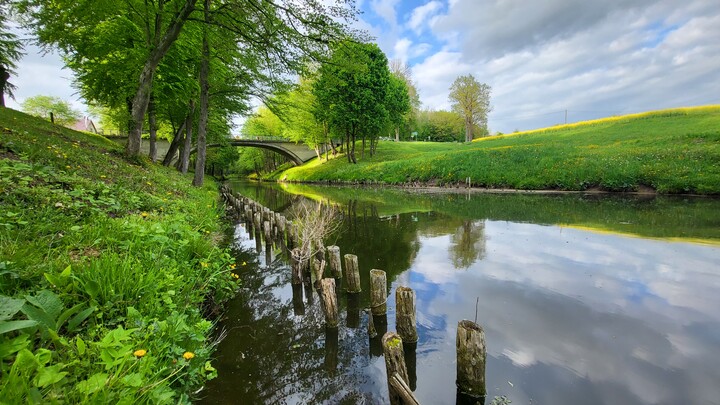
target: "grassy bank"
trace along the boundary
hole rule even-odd
[[[216,184],[211,181],[202,189],[191,188],[189,178],[145,161],[130,163],[122,157],[121,146],[98,136],[75,132],[8,109],[0,109],[0,304],[0,403],[143,403],[188,402],[192,391],[213,375],[208,340],[212,324],[203,316],[203,306],[216,304],[234,294],[231,257],[216,245],[221,238],[221,215]]]
[[[332,159],[328,162],[313,161],[303,166],[292,168],[279,175],[279,179],[289,181],[377,182],[387,184],[404,184],[418,182],[433,185],[466,183],[468,176],[475,187],[528,189],[634,191],[648,187],[663,193],[720,194],[720,105],[693,108],[667,110],[605,119],[477,140],[469,144],[451,144],[416,142],[380,142],[376,156],[363,158],[357,165],[348,164],[345,159]]]

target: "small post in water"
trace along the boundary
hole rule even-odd
[[[337,246],[329,246],[327,248],[329,259],[328,257],[329,262],[329,266],[331,273],[334,278],[342,278],[341,258],[340,253],[340,248]]]
[[[292,279],[291,284],[301,284],[303,276],[302,266],[301,253],[299,248],[294,248],[291,252],[291,269]]]
[[[400,391],[394,387],[391,381],[396,374],[400,379],[404,381],[407,386],[408,378],[407,371],[404,359],[403,342],[399,335],[394,332],[386,332],[382,338],[382,347],[385,360],[388,382],[390,404],[395,405],[402,405],[404,402]]]
[[[474,397],[484,397],[486,394],[485,373],[486,353],[485,338],[483,329],[476,323],[468,320],[463,320],[458,323],[456,343],[457,369],[457,378],[456,383],[459,391],[464,394]]]
[[[347,254],[343,257],[345,258],[346,282],[347,287],[346,288],[347,292],[354,293],[361,292],[360,276],[359,271],[358,260],[356,255]]]
[[[416,323],[416,313],[415,292],[411,288],[401,286],[396,289],[396,328],[403,341],[407,343],[413,343],[417,342],[418,338]]]
[[[325,314],[326,322],[326,327],[331,328],[338,328],[338,308],[335,291],[335,280],[332,278],[328,278],[320,280],[320,293],[322,301],[322,306]]]
[[[372,269],[370,272],[370,281],[371,287],[370,291],[371,311],[373,315],[385,315],[387,311],[387,285],[386,272],[382,270]]]

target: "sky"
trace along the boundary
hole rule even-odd
[[[356,4],[362,13],[353,26],[368,31],[389,58],[406,61],[411,68],[423,108],[449,109],[448,89],[457,76],[471,74],[480,82],[489,84],[492,88],[489,128],[492,133],[531,129],[570,122],[658,109],[713,104],[720,104],[720,0],[548,0],[538,1],[516,0],[357,0]],[[57,55],[40,56],[31,48],[21,64],[19,77],[12,79],[19,88],[16,95],[19,101],[36,94],[56,95],[83,107],[71,85],[72,72],[61,70],[62,63]]]

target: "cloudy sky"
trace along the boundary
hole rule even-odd
[[[470,74],[493,87],[489,125],[492,132],[531,129],[565,122],[566,109],[568,122],[655,109],[720,103],[720,2],[716,0],[551,0],[537,1],[515,0],[358,0],[357,4],[363,13],[356,25],[373,35],[388,57],[406,60],[410,66],[424,107],[436,109],[449,108],[448,88],[458,75]],[[76,101],[70,82],[71,72],[58,70],[61,65],[56,55],[42,58],[30,51],[22,65],[23,74],[14,81],[19,86],[18,101],[35,94],[52,94]]]

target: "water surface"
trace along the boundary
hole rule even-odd
[[[390,289],[387,329],[394,330],[394,290],[401,285],[416,289],[419,341],[416,348],[406,349],[406,359],[416,396],[422,404],[455,404],[455,335],[458,320],[476,318],[485,330],[488,350],[487,369],[488,404],[493,396],[505,395],[516,404],[720,404],[720,265],[720,201],[711,199],[522,195],[420,195],[387,190],[291,187],[292,194],[275,185],[265,186],[237,183],[235,189],[275,210],[286,210],[302,196],[338,204],[345,215],[342,230],[328,242],[339,245],[342,253],[358,254],[363,291],[358,298],[340,294],[341,325],[337,332],[326,331],[318,295],[309,288],[292,288],[283,250],[267,250],[241,223],[235,230],[235,251],[241,267],[242,290],[230,305],[223,326],[228,331],[218,350],[214,364],[221,374],[204,392],[206,403],[386,403],[387,392],[384,362],[378,340],[367,339],[369,269],[386,270]]]

